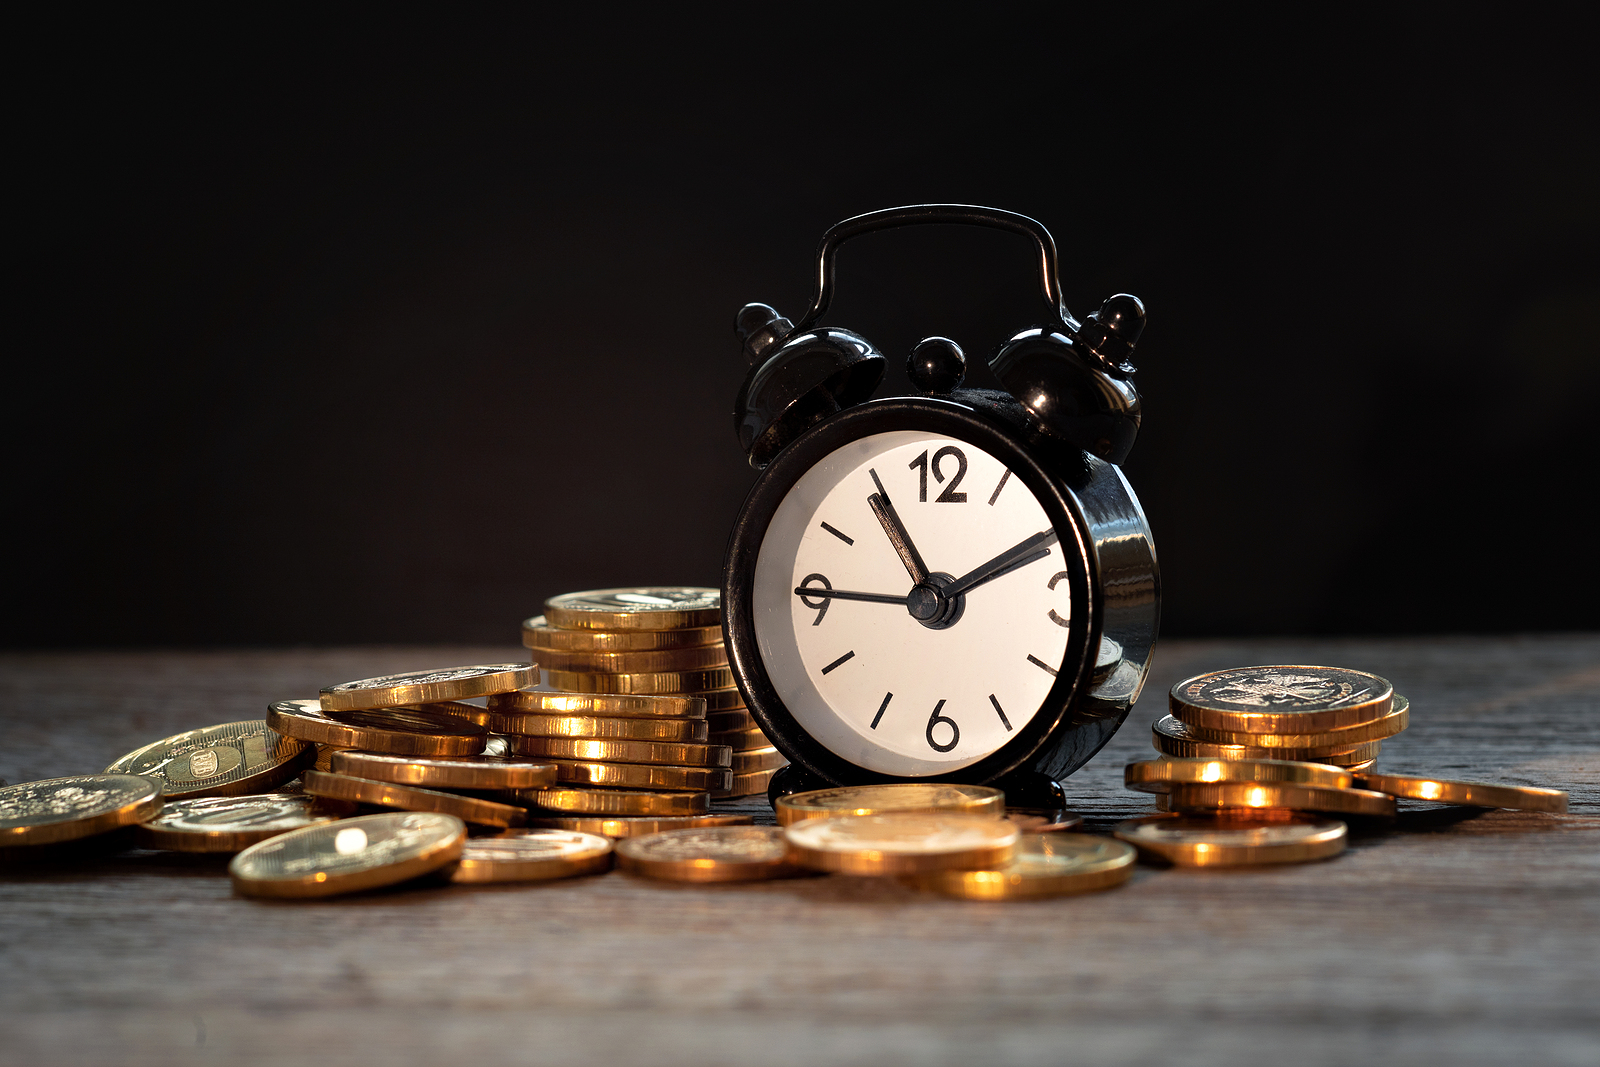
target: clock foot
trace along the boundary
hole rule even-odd
[[[1036,813],[1060,811],[1066,808],[1064,790],[1059,783],[1042,772],[1031,770],[1019,770],[987,784],[1005,791],[1007,809]]]
[[[834,783],[828,781],[797,765],[791,763],[778,769],[769,783],[768,795],[769,803],[775,808],[777,799],[797,793],[833,787]]]

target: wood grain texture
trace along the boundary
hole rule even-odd
[[[1412,700],[1412,729],[1386,745],[1378,768],[1566,788],[1573,812],[1566,817],[1411,806],[1395,828],[1364,831],[1343,857],[1282,869],[1209,872],[1142,868],[1129,885],[1104,893],[1018,905],[945,901],[884,881],[831,877],[741,886],[679,886],[617,874],[539,886],[410,887],[328,902],[274,903],[232,897],[220,861],[149,852],[116,852],[0,870],[0,1064],[376,1063],[579,1064],[1241,1064],[1276,1058],[1297,1064],[1595,1064],[1600,1052],[1600,637],[1162,643],[1145,697],[1110,746],[1066,784],[1093,831],[1151,809],[1151,798],[1121,788],[1122,764],[1152,755],[1148,731],[1172,682],[1199,671],[1262,662],[1347,664],[1386,675]],[[0,657],[0,776],[12,782],[98,770],[127,750],[183,729],[261,715],[268,701],[314,694],[320,685],[397,670],[514,658],[512,647],[195,653],[15,654]],[[763,801],[735,805],[771,819]]]

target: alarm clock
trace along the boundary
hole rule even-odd
[[[1133,445],[1141,417],[1130,358],[1146,317],[1138,299],[1119,293],[1080,324],[1060,300],[1055,241],[1037,220],[994,208],[939,204],[891,208],[854,217],[831,227],[819,245],[817,297],[797,324],[763,303],[739,311],[735,328],[751,365],[733,412],[741,446],[760,473],[732,530],[724,568],[723,625],[730,666],[747,708],[768,738],[791,762],[773,777],[768,798],[829,786],[908,781],[943,781],[998,786],[1012,807],[1058,808],[1063,778],[1085,763],[1118,729],[1142,688],[1159,623],[1159,574],[1148,522],[1119,466]],[[865,337],[844,328],[819,325],[832,300],[837,252],[851,238],[895,226],[955,223],[1010,230],[1033,240],[1045,315],[998,346],[988,362],[1006,391],[963,388],[966,355],[950,338],[926,337],[909,353],[908,374],[921,395],[872,399],[887,359]]]

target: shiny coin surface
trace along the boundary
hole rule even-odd
[[[1331,857],[1345,850],[1348,827],[1341,821],[1302,816],[1259,818],[1246,813],[1230,813],[1213,816],[1176,813],[1151,816],[1126,821],[1115,827],[1114,835],[1156,858],[1181,866],[1227,867],[1303,862]]]
[[[512,750],[519,755],[548,757],[555,759],[620,763],[661,764],[683,766],[728,767],[732,763],[732,750],[726,746],[687,743],[553,737],[517,735],[510,739]]]
[[[1169,698],[1172,714],[1185,723],[1217,730],[1273,734],[1311,733],[1355,726],[1382,718],[1390,709],[1394,689],[1387,680],[1369,673],[1342,668],[1292,665],[1276,665],[1228,669],[1197,676],[1173,685]]]
[[[553,764],[522,760],[486,757],[433,758],[399,756],[351,750],[334,754],[329,766],[333,772],[370,780],[448,790],[528,789],[554,783],[556,771]]]
[[[400,755],[433,756],[466,756],[479,754],[487,743],[488,732],[484,727],[461,718],[407,707],[329,714],[314,700],[277,701],[268,708],[267,725],[281,734],[327,745]]]
[[[514,827],[523,825],[526,813],[522,808],[484,799],[411,786],[359,778],[330,772],[307,771],[302,779],[305,792],[312,795],[414,811],[448,814],[467,822],[498,827]]]
[[[1409,701],[1403,696],[1395,694],[1390,712],[1381,718],[1359,725],[1311,733],[1277,734],[1216,730],[1192,724],[1184,724],[1188,733],[1200,740],[1216,743],[1245,745],[1274,749],[1304,750],[1310,748],[1333,747],[1347,750],[1364,743],[1386,739],[1403,731],[1409,724]]]
[[[458,883],[483,883],[551,880],[604,872],[612,867],[614,846],[609,838],[595,834],[557,829],[531,829],[483,838],[469,838],[464,844],[458,864],[451,875],[451,881]]]
[[[772,743],[759,728],[753,726],[746,729],[708,733],[706,742],[714,744],[727,745],[737,752],[769,747]]]
[[[460,701],[442,701],[419,705],[420,710],[461,718],[487,727],[493,714],[487,707]]]
[[[1024,834],[1011,863],[990,870],[945,870],[908,878],[909,884],[963,899],[986,900],[1014,900],[1035,899],[1102,890],[1122,883],[1133,875],[1137,853],[1130,845],[1102,837],[1071,833]]]
[[[84,838],[146,821],[157,814],[163,806],[161,782],[153,778],[123,774],[102,774],[65,777],[3,787],[0,791],[0,846],[49,844]]]
[[[742,694],[730,684],[729,687],[701,692],[699,696],[705,701],[708,712],[739,710],[746,710]]]
[[[1567,811],[1567,793],[1553,789],[1478,783],[1419,777],[1363,773],[1356,774],[1358,785],[1362,788],[1397,797],[1460,805],[1545,812],[1561,814]]]
[[[229,869],[235,891],[243,895],[271,897],[324,897],[395,884],[435,871],[459,859],[466,836],[466,823],[451,815],[428,812],[407,812],[370,815],[284,833],[245,849],[232,859]]]
[[[332,769],[332,758],[338,752],[354,750],[346,746],[324,745],[316,745],[316,758],[308,769],[323,771],[328,771]]]
[[[1221,744],[1200,739],[1182,722],[1170,715],[1161,718],[1152,726],[1154,747],[1166,755],[1183,758],[1266,760],[1271,759],[1305,762],[1340,762],[1331,757],[1345,757],[1350,763],[1375,758],[1381,746],[1381,741],[1371,741],[1350,746],[1339,745],[1304,748],[1273,749],[1262,746]]]
[[[691,828],[748,825],[753,821],[751,816],[730,813],[677,816],[617,816],[613,817],[568,815],[564,816],[540,815],[531,817],[528,826],[554,828],[591,833],[621,839]]]
[[[651,791],[715,792],[731,787],[733,780],[732,771],[725,768],[571,761],[556,759],[558,782]]]
[[[545,601],[545,617],[549,627],[611,631],[650,631],[710,627],[721,622],[721,594],[719,589],[692,587],[646,587],[642,588],[590,590],[553,597]]]
[[[590,694],[537,691],[520,691],[490,697],[488,703],[495,716],[495,727],[499,732],[512,733],[520,732],[517,715],[571,715],[605,717],[680,718],[705,719],[707,702],[699,696],[677,695]]]
[[[724,666],[728,663],[725,646],[721,644],[696,647],[636,652],[589,652],[548,649],[537,650],[534,656],[540,667],[546,670],[619,673],[665,672],[700,670]]]
[[[506,733],[527,736],[705,743],[709,734],[704,720],[683,718],[642,718],[587,716],[534,715],[534,714],[501,715],[496,722]]]
[[[564,629],[551,626],[542,615],[525,620],[522,625],[522,643],[531,649],[594,652],[625,652],[654,651],[702,646],[723,643],[723,634],[720,625],[663,630],[602,631],[582,629]]]
[[[1342,767],[1353,774],[1358,771],[1367,770],[1374,763],[1382,742],[1374,742],[1353,753],[1337,753],[1321,758],[1324,762]]]
[[[1152,793],[1165,793],[1175,783],[1234,782],[1287,782],[1337,788],[1350,788],[1355,784],[1352,774],[1346,769],[1326,764],[1280,760],[1234,760],[1165,758],[1131,763],[1125,767],[1124,781],[1127,788]]]
[[[766,793],[772,779],[780,768],[773,768],[766,770],[746,772],[733,774],[729,784],[714,794],[717,799],[726,799],[757,795]]]
[[[1392,818],[1396,812],[1394,797],[1364,789],[1341,789],[1286,783],[1174,783],[1166,795],[1173,811],[1205,811],[1217,809],[1282,809]]]
[[[289,831],[336,821],[340,817],[327,802],[306,794],[277,793],[260,795],[194,798],[167,802],[156,817],[134,828],[135,840],[140,848],[197,853],[231,853]]]
[[[281,735],[261,719],[218,725],[184,732],[145,746],[116,760],[106,770],[106,774],[135,774],[161,781],[166,799],[262,793],[293,778],[316,757],[308,741]]]
[[[710,794],[705,792],[652,792],[616,789],[587,789],[571,787],[553,787],[523,791],[516,795],[520,800],[544,810],[576,815],[631,816],[683,816],[704,814],[710,810]]]
[[[321,706],[327,711],[347,711],[453,701],[513,691],[539,683],[538,668],[525,664],[487,664],[435,669],[357,680],[320,689]]]
[[[869,876],[892,876],[953,869],[991,869],[1011,863],[1021,834],[1013,823],[988,815],[941,811],[928,813],[849,816],[841,818],[806,819],[783,827],[795,861],[814,869]]]
[[[791,863],[783,830],[776,827],[724,826],[671,831],[627,838],[617,843],[618,867],[629,872],[658,879],[691,882],[728,882],[765,880],[810,874],[810,869]]]
[[[652,695],[697,693],[703,690],[717,690],[734,684],[731,669],[726,666],[701,670],[652,673],[595,673],[557,670],[545,671],[548,683],[554,688],[578,693]]]
[[[953,784],[896,783],[890,784],[840,787],[797,793],[777,799],[775,810],[778,825],[789,825],[807,819],[904,813],[945,811],[983,814],[998,818],[1006,811],[1004,791],[990,787]]]
[[[1039,811],[1007,808],[1005,818],[1014,824],[1025,834],[1070,831],[1082,825],[1083,817],[1078,813],[1066,810]]]
[[[774,747],[769,746],[760,748],[737,751],[733,753],[731,766],[736,775],[757,771],[774,770],[788,764],[788,759]]]

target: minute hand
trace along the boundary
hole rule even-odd
[[[1059,540],[1056,531],[1048,530],[1033,535],[954,581],[939,591],[943,598],[952,599],[978,586],[1051,554],[1048,546]]]

